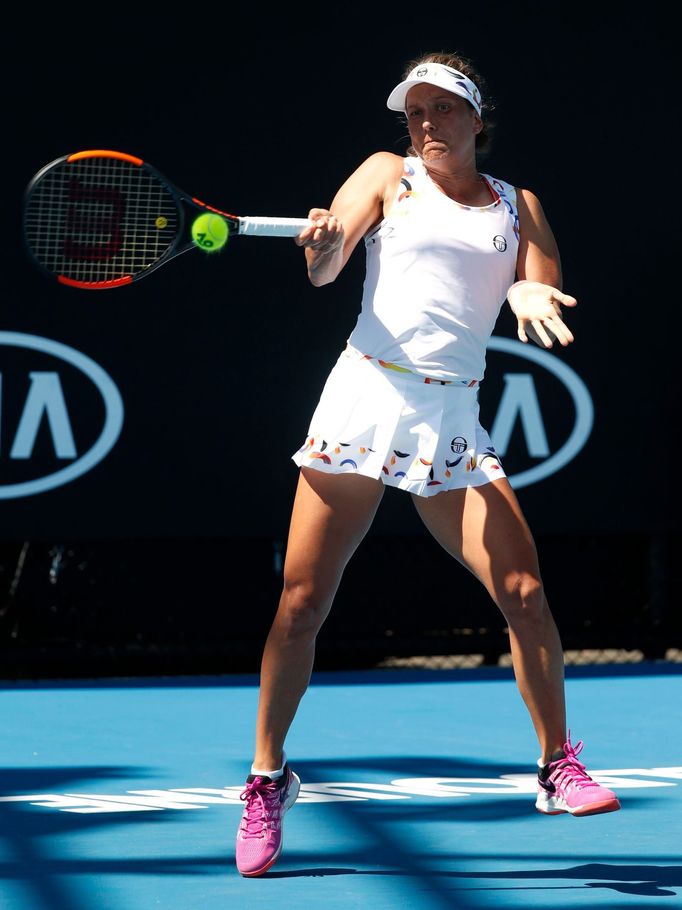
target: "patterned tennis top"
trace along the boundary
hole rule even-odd
[[[347,342],[359,352],[402,369],[441,380],[482,380],[485,371],[486,349],[507,292],[515,279],[519,234],[515,187],[487,174],[481,174],[491,192],[491,203],[481,207],[465,206],[447,197],[431,180],[420,157],[404,158],[404,172],[390,213],[365,236],[366,270],[360,314]]]

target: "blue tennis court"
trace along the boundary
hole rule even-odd
[[[249,767],[258,690],[256,676],[1,683],[3,766],[0,788],[0,906],[5,910],[151,910],[216,910],[228,907],[409,908],[649,908],[679,905],[682,897],[682,734],[678,711],[682,700],[682,664],[642,663],[633,666],[568,667],[566,689],[573,742],[585,740],[584,759],[592,775],[619,793],[622,811],[585,818],[543,816],[534,809],[535,738],[509,669],[501,667],[466,670],[382,670],[315,674],[288,739],[288,757],[303,783],[300,799],[285,819],[284,854],[263,878],[243,879],[234,867],[234,838],[241,809],[239,794]]]

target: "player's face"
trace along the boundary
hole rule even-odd
[[[472,106],[463,98],[439,87],[424,83],[411,88],[407,95],[406,114],[410,138],[415,151],[428,164],[450,159],[459,161],[475,155],[475,138],[482,128],[482,121]]]

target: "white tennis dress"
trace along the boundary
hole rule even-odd
[[[491,203],[482,207],[463,206],[447,197],[430,178],[421,159],[408,156],[394,202],[387,217],[365,237],[366,272],[360,313],[347,345],[329,375],[311,420],[304,445],[292,456],[296,464],[334,473],[352,472],[382,479],[385,483],[425,497],[449,489],[483,484],[505,475],[486,431],[479,425],[478,387],[485,374],[486,348],[508,290],[515,279],[519,236],[515,188],[508,183],[482,174],[491,192]]]

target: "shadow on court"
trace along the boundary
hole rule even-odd
[[[34,910],[81,910],[92,907],[92,895],[87,891],[70,886],[63,877],[70,873],[97,873],[96,862],[63,858],[58,855],[61,838],[77,833],[95,833],[105,827],[130,825],[141,820],[125,813],[105,814],[82,814],[37,808],[24,802],[0,802],[0,899],[2,894],[2,881],[21,881],[30,896],[26,906]],[[42,768],[38,769],[0,768],[0,796],[72,792],[94,786],[99,788],[104,781],[150,779],[153,770],[140,767],[108,767],[84,766],[73,768]],[[145,822],[163,823],[170,820],[171,814],[151,811],[132,815],[144,814]]]
[[[621,893],[651,897],[676,896],[676,892],[668,889],[682,886],[682,866],[630,865],[619,865],[604,863],[592,863],[565,869],[530,870],[522,871],[504,871],[477,874],[477,878],[544,879],[579,879],[585,881],[585,887],[611,889]]]
[[[218,887],[231,906],[248,906],[248,894],[263,900],[279,880],[304,880],[359,876],[405,882],[405,904],[427,910],[477,910],[493,901],[500,906],[521,907],[539,894],[548,906],[559,907],[562,893],[581,894],[582,905],[620,910],[611,900],[618,894],[629,896],[627,910],[650,910],[663,898],[678,895],[682,880],[679,857],[654,857],[661,865],[650,863],[652,857],[625,856],[623,864],[595,849],[590,863],[563,867],[567,855],[523,853],[523,843],[513,842],[505,823],[535,818],[532,794],[520,793],[499,798],[490,792],[459,799],[431,800],[339,801],[295,807],[296,818],[303,821],[305,812],[326,816],[325,825],[340,836],[321,852],[318,837],[301,849],[301,824],[277,867],[258,880],[243,880],[233,867],[232,841],[240,807],[230,803],[198,823],[204,832],[199,843],[169,830],[167,838],[149,837],[149,824],[184,824],[198,818],[197,813],[171,810],[104,813],[75,813],[34,806],[26,802],[0,802],[0,881],[20,883],[27,895],[26,907],[35,910],[82,910],[91,907],[98,879],[112,876],[135,883],[157,876],[160,892],[172,907],[176,898],[167,892],[182,875],[197,882],[192,896],[200,902],[202,890]],[[370,756],[332,760],[296,761],[296,768],[306,785],[334,781],[340,788],[355,781],[380,782],[411,777],[495,779],[504,774],[529,774],[528,765],[435,756]],[[102,793],[103,785],[119,781],[122,792],[141,781],[154,787],[155,769],[141,766],[86,766],[73,768],[5,769],[0,772],[0,795]],[[98,832],[116,826],[121,846],[118,857],[97,855]],[[491,827],[483,849],[466,838],[473,825]],[[656,797],[628,794],[628,811],[650,807]],[[71,837],[84,835],[92,853],[73,853],[68,844]],[[316,904],[314,890],[301,903]],[[221,833],[215,838],[212,826],[219,823]],[[231,814],[225,826],[223,814],[226,809]],[[202,853],[202,842],[211,846]]]
[[[578,898],[583,906],[620,910],[612,902],[617,893],[629,897],[628,910],[655,906],[661,898],[679,896],[682,874],[679,856],[641,855],[637,847],[624,856],[614,856],[597,837],[581,841],[580,858],[588,863],[566,865],[577,853],[558,852],[553,832],[561,829],[561,823],[540,818],[533,807],[534,793],[472,792],[467,797],[442,799],[415,794],[405,799],[340,800],[297,805],[292,814],[284,854],[275,869],[256,881],[242,879],[234,869],[233,838],[241,806],[231,803],[211,806],[206,812],[160,810],[73,813],[24,801],[0,802],[0,880],[23,890],[26,910],[84,910],[92,905],[98,880],[121,883],[112,887],[134,888],[140,899],[150,876],[167,907],[182,907],[182,889],[190,887],[195,906],[215,907],[210,898],[225,900],[229,906],[248,906],[249,895],[279,900],[275,887],[296,887],[296,879],[301,879],[300,901],[316,905],[315,888],[304,897],[312,879],[356,876],[372,890],[369,882],[405,882],[405,897],[417,910],[480,910],[485,907],[535,907],[539,898],[556,910]],[[353,789],[353,781],[378,786],[400,778],[474,778],[493,785],[503,775],[533,773],[528,764],[493,761],[468,756],[374,755],[295,761],[294,766],[305,785],[330,784]],[[62,794],[125,795],[131,788],[159,786],[159,771],[154,767],[124,765],[40,768],[7,768],[0,770],[0,796]],[[654,794],[624,793],[628,815],[655,810]],[[104,831],[115,830],[114,854],[102,855]],[[199,838],[187,837],[188,823],[194,820]],[[536,832],[525,842],[526,822]],[[328,840],[320,841],[320,829],[329,831]],[[182,876],[192,878],[194,885],[181,884]],[[184,779],[169,786],[185,786]],[[553,854],[542,850],[544,841]]]
[[[544,884],[531,890],[547,891],[549,903],[556,908],[556,890],[603,889],[630,895],[658,898],[677,895],[668,888],[682,885],[680,866],[616,865],[596,863],[566,868],[553,868],[517,872],[510,868],[487,872],[463,871],[457,865],[488,860],[493,869],[504,860],[504,854],[481,856],[466,843],[467,830],[472,823],[502,825],[506,822],[534,818],[533,793],[498,799],[488,792],[482,800],[473,794],[466,799],[445,802],[398,804],[384,801],[368,812],[365,802],[330,803],[326,810],[338,816],[338,827],[354,831],[360,847],[356,854],[334,851],[340,865],[314,867],[319,854],[288,851],[282,864],[302,863],[304,868],[276,869],[266,874],[266,878],[322,877],[351,875],[401,877],[419,882],[420,906],[425,906],[425,891],[429,894],[428,903],[436,907],[453,907],[452,891],[456,891],[456,906],[464,910],[480,907],[483,893],[506,891],[510,901],[517,895],[523,907],[523,893],[532,886],[519,884],[504,886],[499,880],[581,880],[582,884]],[[504,774],[528,774],[528,765],[499,764],[467,758],[445,760],[439,757],[416,758],[412,756],[335,761],[297,762],[296,766],[305,783],[351,780],[353,771],[357,771],[361,779],[371,771],[380,772],[382,777],[392,779],[413,775],[416,766],[426,778],[496,778]],[[445,822],[450,827],[447,841],[432,838],[427,844],[412,826],[422,824],[421,834]],[[628,796],[628,809],[648,807],[656,798]],[[536,857],[529,853],[526,857],[514,856],[514,863],[523,864],[539,859],[552,860],[551,856]],[[655,905],[630,902],[629,909],[644,910]],[[497,884],[484,885],[485,880],[498,880]],[[609,902],[604,903],[612,910],[618,910]],[[457,843],[465,847],[460,855]],[[454,880],[462,882],[453,888]]]
[[[668,889],[682,886],[682,866],[630,865],[616,865],[601,863],[595,863],[561,869],[549,869],[518,871],[502,870],[492,872],[465,872],[448,870],[430,869],[424,874],[429,878],[456,879],[478,881],[489,879],[497,880],[512,879],[546,879],[583,880],[582,887],[595,889],[599,888],[610,889],[620,893],[650,897],[676,896],[676,892]],[[392,876],[409,876],[413,873],[407,870],[389,869],[369,870],[365,869],[333,867],[311,868],[267,873],[269,878],[312,877],[355,875]],[[496,888],[487,889],[479,885],[476,890],[501,890]],[[522,891],[525,887],[519,886],[516,890]]]

